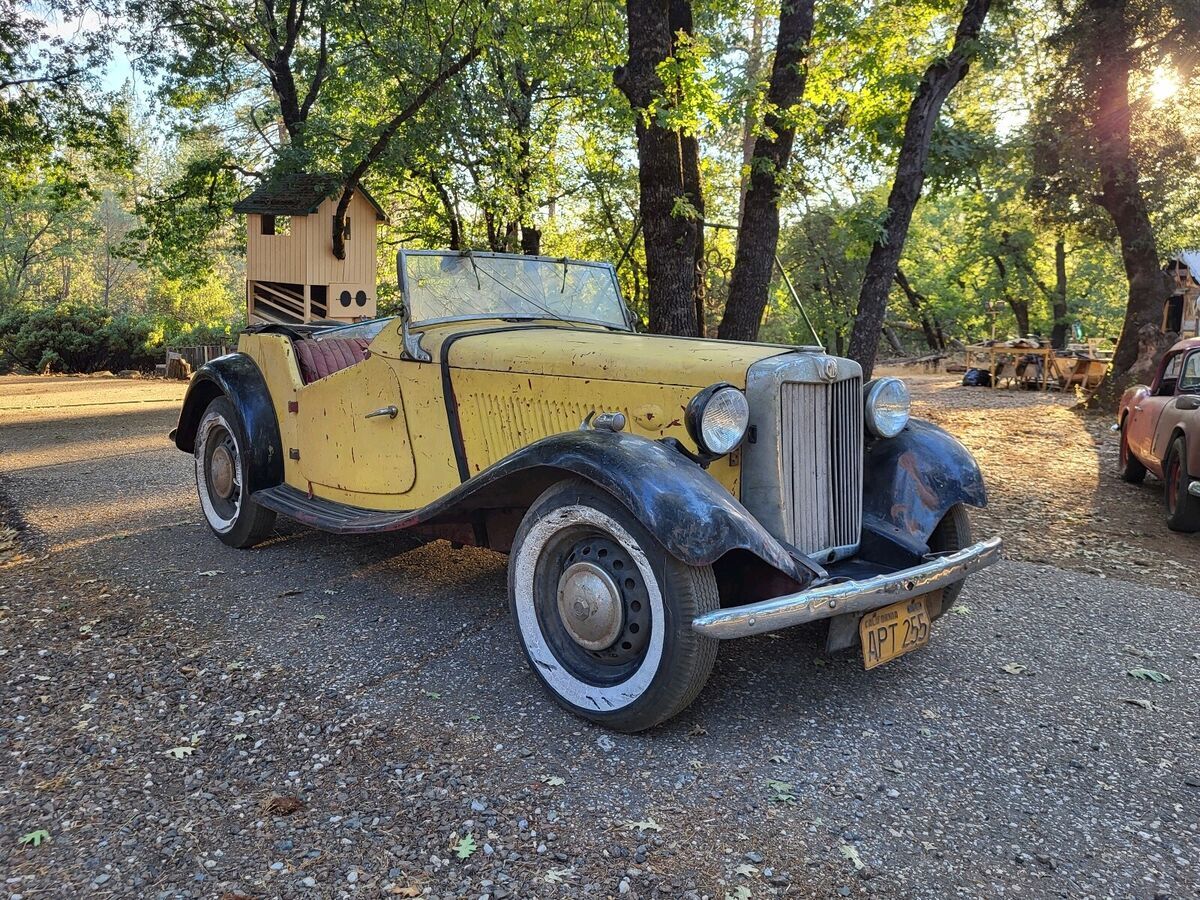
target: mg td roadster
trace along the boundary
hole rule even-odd
[[[580,716],[622,731],[641,731],[671,718],[692,703],[710,675],[720,641],[823,622],[829,651],[860,646],[868,669],[926,644],[933,624],[956,599],[967,576],[999,559],[1000,538],[974,541],[966,508],[987,502],[980,470],[965,448],[936,426],[910,418],[907,388],[893,377],[863,383],[860,365],[813,348],[638,335],[608,264],[499,254],[403,251],[398,257],[403,314],[348,326],[259,325],[241,334],[237,351],[200,367],[192,379],[173,438],[178,448],[194,455],[200,508],[212,531],[227,545],[244,549],[270,538],[277,514],[335,534],[409,531],[508,553],[508,593],[515,633],[533,672],[557,702]]]

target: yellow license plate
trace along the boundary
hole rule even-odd
[[[925,596],[914,599],[903,601],[875,610],[863,616],[860,622],[860,633],[865,669],[870,669],[888,662],[927,643],[930,635],[930,620]]]

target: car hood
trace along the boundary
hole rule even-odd
[[[631,382],[645,382],[702,387],[724,380],[744,389],[748,367],[757,361],[792,351],[790,347],[617,332],[549,325],[541,326],[514,326],[509,329],[447,335],[441,343],[452,368]]]

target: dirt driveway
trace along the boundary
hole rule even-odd
[[[0,378],[0,517],[0,592],[0,872],[5,897],[655,897],[1195,897],[1200,890],[1200,598],[1194,575],[1200,541],[1166,532],[1153,485],[1133,489],[1110,479],[1113,444],[1101,421],[1082,420],[1055,398],[954,388],[945,379],[919,379],[918,406],[980,453],[995,505],[976,519],[977,531],[1004,533],[1013,558],[967,584],[959,612],[938,623],[930,647],[870,673],[852,655],[827,660],[814,632],[792,632],[723,645],[714,677],[696,704],[669,725],[643,736],[612,735],[566,715],[541,695],[510,633],[502,556],[399,538],[331,538],[282,522],[276,538],[254,552],[226,549],[199,523],[189,458],[167,444],[182,388],[159,381]],[[1170,676],[1160,683],[1127,675],[1138,669]]]

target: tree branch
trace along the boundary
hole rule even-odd
[[[335,211],[333,226],[333,254],[339,259],[345,259],[345,215],[354,191],[368,169],[387,149],[392,139],[401,126],[418,113],[425,104],[440,88],[457,75],[480,55],[482,48],[477,46],[462,55],[448,67],[442,70],[395,116],[382,126],[375,141],[346,177],[342,194]]]

